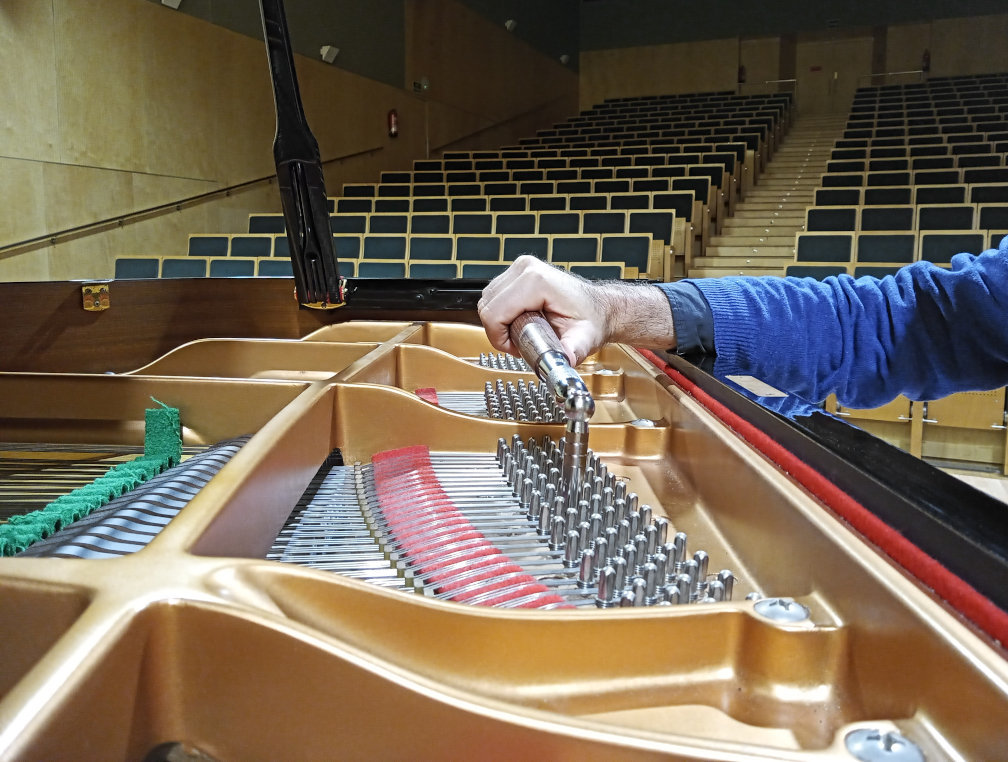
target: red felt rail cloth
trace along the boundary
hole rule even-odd
[[[414,446],[378,453],[372,457],[378,506],[390,530],[417,571],[438,586],[438,591],[457,601],[469,601],[479,596],[488,595],[479,605],[497,606],[534,594],[538,597],[522,605],[526,607],[541,607],[552,604],[564,604],[563,598],[553,593],[493,545],[454,504],[439,482],[432,466],[428,447]],[[458,579],[460,569],[465,570],[465,578]],[[477,582],[482,583],[469,590],[469,586]]]
[[[424,387],[415,389],[415,394],[422,399],[434,405],[439,405],[438,395],[435,388],[431,387]]]
[[[1008,643],[1008,614],[970,585],[887,524],[814,469],[756,427],[728,409],[666,363],[657,355],[645,349],[637,350],[662,370],[684,390],[754,447],[778,465],[861,534],[981,629],[1001,643]]]

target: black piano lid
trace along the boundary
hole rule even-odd
[[[791,394],[781,397],[760,397],[725,378],[733,372],[720,366],[715,377],[713,357],[662,355],[668,364],[718,403],[757,428],[822,475],[899,534],[1004,611],[1008,610],[1008,505],[913,456]]]

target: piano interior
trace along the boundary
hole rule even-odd
[[[480,328],[458,323],[356,320],[325,326],[299,339],[203,339],[184,344],[128,374],[0,373],[4,518],[84,482],[95,467],[142,452],[145,410],[153,398],[181,410],[183,463],[0,565],[3,659],[0,665],[0,757],[104,759],[450,758],[915,759],[1004,759],[1008,742],[1008,666],[1002,648],[859,535],[785,470],[752,446],[647,358],[628,346],[610,345],[579,368],[597,403],[588,443],[594,452],[580,494],[565,497],[553,471],[564,431],[535,394],[535,375],[494,353]]]

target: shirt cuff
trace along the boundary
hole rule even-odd
[[[706,299],[698,288],[691,281],[680,281],[673,283],[665,283],[655,284],[665,293],[670,305],[677,342],[676,353],[683,354],[698,351],[710,354],[714,353],[714,323],[711,309]]]

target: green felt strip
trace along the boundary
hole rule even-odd
[[[178,464],[181,459],[180,411],[155,400],[162,407],[146,410],[144,455],[130,462],[116,465],[89,484],[61,496],[43,508],[26,514],[11,517],[6,524],[0,524],[0,556],[10,556],[22,551],[34,542],[47,537],[155,476],[168,468]]]

